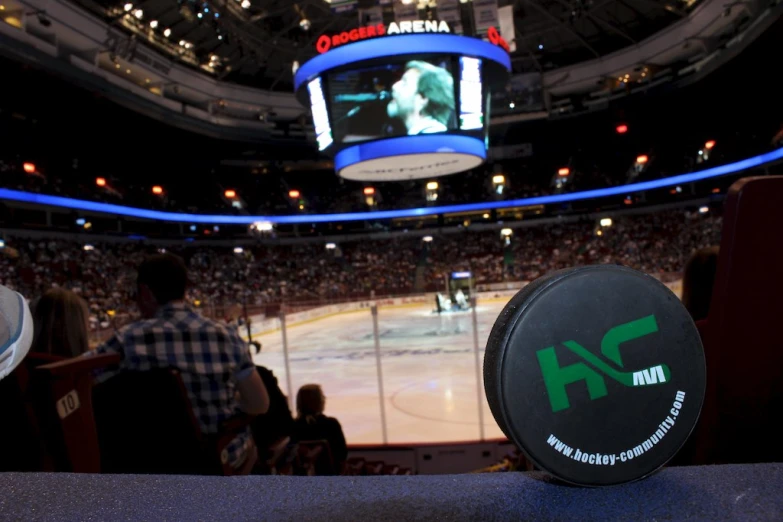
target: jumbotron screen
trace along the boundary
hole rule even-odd
[[[457,60],[451,57],[435,58],[403,61],[348,71],[329,75],[328,87],[334,138],[339,143],[351,143],[397,136],[431,134],[452,131],[483,129],[483,99],[480,70],[480,59],[462,58],[461,62],[473,68],[473,82],[461,83],[461,72]]]
[[[493,59],[498,49],[477,39],[448,35],[450,40],[443,40],[443,35],[412,35],[381,38],[346,45],[330,52],[348,55],[347,59],[335,59],[325,65],[326,54],[313,59],[317,64],[309,75],[301,75],[301,86],[306,85],[307,98],[312,112],[318,149],[335,156],[335,168],[341,176],[353,179],[410,179],[462,171],[480,165],[486,158],[491,86],[506,70]],[[427,38],[445,50],[422,54],[422,40],[408,41],[417,36]],[[474,51],[478,44],[487,46],[467,55],[456,44],[462,44],[466,51]],[[405,52],[406,44],[412,52]],[[374,49],[364,49],[374,44]]]
[[[408,58],[390,63],[340,71],[326,74],[326,87],[323,80],[311,86],[311,108],[316,122],[319,150],[325,150],[335,142],[337,146],[392,137],[467,131],[477,131],[482,135],[486,130],[485,108],[489,93],[484,92],[481,73],[481,59],[468,57],[441,57]],[[312,90],[318,91],[314,97]]]

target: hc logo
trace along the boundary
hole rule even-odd
[[[536,352],[553,412],[568,409],[570,404],[566,390],[566,385],[585,380],[591,401],[608,395],[604,375],[628,387],[652,385],[668,382],[671,378],[670,369],[665,363],[639,371],[631,372],[617,370],[573,340],[561,343],[567,348],[588,363],[580,362],[564,367],[559,366],[554,345]],[[657,332],[658,326],[654,315],[650,315],[612,328],[603,336],[601,343],[601,354],[619,367],[623,367],[620,349],[620,344]]]

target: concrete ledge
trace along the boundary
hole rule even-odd
[[[435,520],[710,520],[783,520],[783,464],[668,468],[642,481],[611,488],[587,489],[551,484],[536,474],[508,473],[433,476],[331,477],[238,477],[146,476],[0,473],[0,518],[7,520]]]

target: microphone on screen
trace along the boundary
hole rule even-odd
[[[352,108],[344,115],[336,120],[335,124],[340,123],[357,115],[362,109],[364,103],[372,101],[383,101],[391,99],[391,94],[387,91],[382,91],[375,93],[369,93],[337,95],[334,98],[335,102],[346,102],[359,103],[362,105],[357,105]]]
[[[386,91],[378,91],[380,92],[349,94],[339,94],[334,96],[334,102],[339,103],[361,103],[373,101],[380,101],[392,98],[390,92]]]

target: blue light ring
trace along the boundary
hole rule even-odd
[[[300,94],[300,89],[310,80],[334,69],[374,59],[408,55],[437,54],[469,56],[497,64],[507,71],[511,71],[511,62],[509,54],[500,47],[480,39],[449,34],[437,33],[420,33],[373,38],[342,45],[315,57],[300,66],[294,76],[296,96],[301,100],[306,98],[306,92]]]
[[[32,193],[0,188],[0,199],[107,214],[162,221],[187,223],[247,225],[259,221],[268,221],[278,224],[322,223],[345,221],[378,220],[435,215],[456,212],[488,210],[521,206],[542,205],[628,194],[705,180],[739,172],[783,159],[783,147],[770,152],[728,164],[692,173],[614,187],[571,193],[512,200],[399,210],[350,213],[274,216],[240,216],[189,214],[159,211]]]

